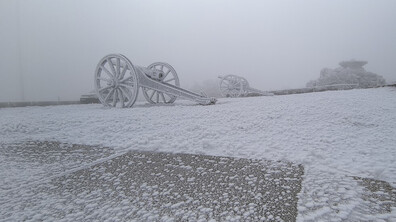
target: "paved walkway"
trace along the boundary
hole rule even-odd
[[[302,166],[290,163],[198,155],[143,152],[131,151],[121,155],[115,155],[110,149],[85,146],[33,142],[26,144],[14,145],[9,149],[1,149],[1,160],[9,163],[9,168],[22,166],[21,172],[30,165],[35,166],[37,170],[30,170],[31,178],[19,178],[17,174],[7,184],[2,184],[0,207],[0,219],[23,220],[62,220],[123,221],[127,220],[150,221],[178,221],[182,220],[199,221],[207,221],[213,219],[217,221],[249,220],[254,221],[295,221],[297,214],[297,195],[301,189],[303,170]],[[42,168],[36,166],[37,160],[41,163]]]

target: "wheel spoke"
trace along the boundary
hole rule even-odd
[[[133,88],[134,86],[133,85],[129,85],[121,83],[118,85],[121,86],[128,88]]]
[[[112,106],[115,107],[117,102],[117,96],[118,94],[116,88],[114,91],[113,97],[113,101]]]
[[[151,101],[156,91],[154,89],[150,97],[150,99]]]
[[[121,107],[124,108],[124,98],[121,88],[117,89],[119,100],[120,98]]]
[[[114,65],[111,60],[111,58],[108,58],[107,61],[108,62],[111,69],[114,75],[114,77],[117,77],[117,75],[116,71],[114,67]]]
[[[105,71],[108,75],[110,77],[113,79],[115,77],[109,72],[111,71],[109,71],[102,65],[101,64],[100,68]]]
[[[104,101],[107,102],[107,101],[112,93],[113,93],[114,89],[115,88],[112,88],[105,98]]]
[[[166,102],[166,100],[164,95],[161,91],[161,96],[164,102],[165,104]]]
[[[225,82],[224,81],[222,85],[221,83],[221,87],[223,87],[228,88],[229,86],[229,84]]]
[[[167,83],[171,81],[175,80],[175,78],[171,78],[171,79],[165,81],[163,81]]]
[[[127,97],[128,101],[132,101],[131,100],[130,96],[128,92],[124,91],[123,87],[120,87],[120,90],[122,93],[123,94]],[[128,91],[130,90],[128,88],[124,88]]]
[[[98,90],[100,92],[107,89],[111,88],[113,86],[108,86],[103,88],[102,88]]]
[[[131,76],[128,77],[120,81],[122,83],[123,83],[131,79],[133,79],[133,77]]]
[[[112,82],[110,81],[112,80],[108,79],[102,77],[98,77],[97,79],[102,80],[108,82]]]
[[[123,79],[128,68],[128,64],[127,66],[126,62],[122,72],[119,77],[119,79]]]
[[[164,81],[167,76],[171,71],[170,68],[165,74],[163,78],[162,78]]]
[[[117,79],[120,75],[120,71],[121,73],[120,68],[120,58],[117,58],[116,69],[117,67]]]

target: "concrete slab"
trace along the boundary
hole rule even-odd
[[[297,214],[297,195],[301,189],[302,176],[304,171],[302,166],[291,163],[199,155],[144,152],[131,151],[122,155],[114,157],[109,160],[81,166],[75,170],[69,169],[66,174],[45,179],[14,189],[3,191],[0,203],[1,214],[0,219],[23,220],[45,220],[52,221],[73,220],[84,221],[88,220],[97,221],[134,221],[207,221],[212,219],[218,221],[237,221],[241,220],[260,221],[295,221]],[[51,143],[46,149],[59,150],[58,143]],[[86,157],[96,154],[87,152]],[[47,143],[36,143],[38,147]],[[80,147],[89,149],[89,145]],[[61,160],[67,152],[60,156]],[[30,159],[28,155],[24,158]]]

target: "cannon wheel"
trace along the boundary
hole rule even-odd
[[[136,72],[134,67],[132,63],[124,56],[120,54],[110,54],[101,59],[97,66],[95,73],[95,77],[94,81],[95,89],[97,95],[102,104],[109,107],[131,107],[135,102],[137,98],[138,92],[138,81]]]
[[[243,77],[240,77],[240,78],[245,90],[248,90],[246,89],[250,88],[248,81]]]
[[[156,69],[163,72],[163,77],[158,81],[162,82],[179,87],[180,85],[178,77],[176,72],[172,66],[166,63],[161,62],[157,62],[148,66],[147,68],[151,70],[152,69]],[[177,97],[170,95],[167,94],[153,89],[142,87],[142,91],[144,96],[148,102],[155,104],[160,103],[173,103],[176,99]]]
[[[242,95],[244,90],[243,88],[243,84],[241,80],[238,76],[232,75],[228,75],[221,79],[220,84],[220,91],[222,96],[225,97],[238,97]]]

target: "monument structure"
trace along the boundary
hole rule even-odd
[[[340,67],[334,69],[326,68],[321,70],[319,79],[310,81],[305,85],[310,88],[314,87],[323,86],[335,85],[348,84],[355,85],[360,88],[367,88],[381,86],[385,85],[386,83],[385,79],[381,76],[372,72],[368,72],[362,67],[368,63],[365,61],[349,60],[351,61],[343,61],[339,63]]]

